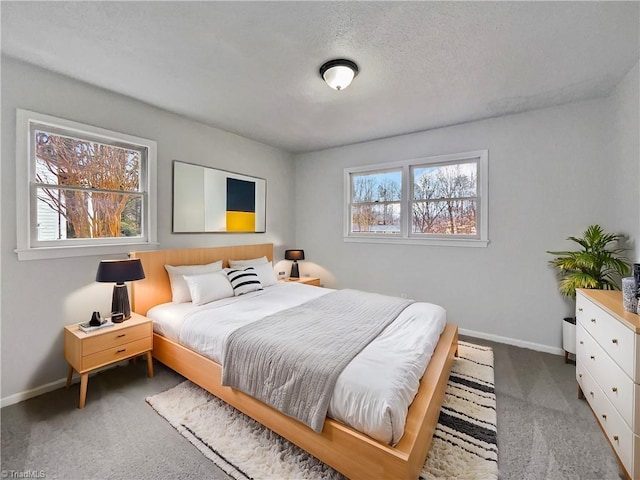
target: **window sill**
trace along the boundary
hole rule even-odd
[[[149,250],[157,247],[159,243],[120,243],[122,244],[100,245],[66,246],[56,247],[43,247],[24,249],[15,249],[19,261],[30,260],[36,260],[90,256],[121,254],[129,253],[130,251],[141,250]]]
[[[378,236],[374,237],[354,236],[345,236],[343,240],[347,243],[367,243],[390,244],[415,245],[443,246],[452,247],[468,247],[483,248],[488,246],[490,240],[474,239],[443,239],[407,238],[399,237],[387,238]]]

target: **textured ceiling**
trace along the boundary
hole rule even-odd
[[[573,101],[607,95],[639,58],[640,38],[639,2],[146,2],[1,2],[2,53],[195,119],[195,120],[294,152],[309,151],[434,128]],[[338,93],[324,84],[318,73],[319,66],[329,59],[343,57],[357,61],[361,71],[349,88]]]

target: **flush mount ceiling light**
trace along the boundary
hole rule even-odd
[[[330,87],[339,91],[349,86],[354,78],[358,73],[358,66],[352,61],[344,59],[336,59],[327,62],[321,66],[319,72],[321,76]]]

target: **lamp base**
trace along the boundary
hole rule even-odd
[[[113,290],[111,312],[114,313],[123,313],[123,318],[119,320],[111,320],[115,323],[119,323],[130,318],[131,318],[131,314],[130,305],[127,286],[123,283],[115,285]]]
[[[290,274],[290,278],[299,278],[299,271],[298,264],[296,260],[294,260],[292,266]]]

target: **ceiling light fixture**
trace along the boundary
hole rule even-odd
[[[344,59],[335,59],[327,62],[320,67],[319,73],[326,83],[332,88],[339,91],[349,86],[354,78],[358,73],[358,66],[352,61]]]

